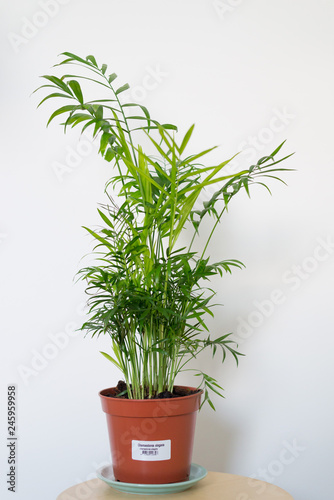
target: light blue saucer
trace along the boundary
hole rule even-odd
[[[207,470],[201,466],[193,463],[191,466],[189,479],[186,481],[174,483],[160,484],[145,484],[127,483],[116,481],[114,477],[112,465],[102,467],[96,471],[97,477],[105,482],[110,486],[119,491],[126,493],[140,494],[144,495],[163,494],[180,492],[189,488],[202,479],[207,475]]]

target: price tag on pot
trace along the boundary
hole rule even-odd
[[[132,459],[140,461],[158,461],[169,460],[171,457],[171,440],[150,441],[146,441],[132,440]]]

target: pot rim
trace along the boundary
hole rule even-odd
[[[122,404],[128,404],[132,402],[139,402],[147,404],[151,404],[159,402],[166,402],[171,401],[186,400],[195,396],[203,395],[204,390],[196,387],[180,385],[176,386],[178,387],[185,388],[193,390],[197,390],[197,392],[186,396],[181,396],[172,398],[168,398],[142,399],[126,399],[114,397],[112,398],[103,394],[106,391],[110,391],[111,389],[115,389],[115,387],[110,387],[99,391],[98,395],[103,399],[122,402]]]

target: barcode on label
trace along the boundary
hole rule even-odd
[[[158,450],[142,450],[141,453],[141,455],[156,455],[158,454]]]

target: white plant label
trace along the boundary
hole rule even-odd
[[[151,441],[146,441],[132,440],[132,459],[140,461],[157,461],[170,460],[171,456],[171,440]]]

